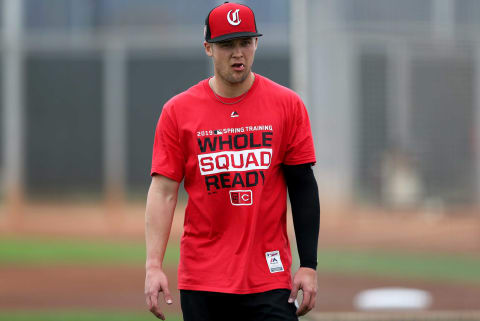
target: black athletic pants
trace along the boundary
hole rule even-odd
[[[296,306],[292,303],[288,303],[288,299],[291,291],[283,288],[270,291],[250,294],[232,294],[200,291],[180,290],[181,300],[181,304],[184,321],[298,321],[296,314]]]

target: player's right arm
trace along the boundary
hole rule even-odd
[[[164,297],[166,304],[172,304],[172,300],[168,286],[168,281],[163,269],[163,260],[170,232],[178,194],[179,183],[162,175],[154,175],[148,192],[147,199],[145,217],[146,254],[146,268],[145,291],[146,301],[150,311],[158,318],[165,320],[165,317],[159,308],[158,299],[159,292],[163,292]]]

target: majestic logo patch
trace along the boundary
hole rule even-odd
[[[232,10],[228,11],[227,15],[227,19],[230,24],[234,26],[235,26],[239,25],[241,21],[239,17],[239,10],[241,9],[236,9],[231,16],[233,17],[230,17]]]
[[[252,196],[252,191],[250,190],[231,190],[230,192],[229,190],[231,204],[237,206],[245,206],[252,205],[253,201]]]
[[[232,111],[231,116],[233,118],[240,116],[239,115],[236,111]]]
[[[266,252],[265,255],[266,255],[266,259],[270,272],[270,273],[283,272],[284,268],[280,258],[280,254],[278,250],[276,251]]]

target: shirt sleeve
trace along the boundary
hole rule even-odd
[[[286,151],[283,163],[286,165],[294,165],[308,163],[314,164],[316,160],[312,134],[309,117],[306,109],[302,101],[298,97],[291,119],[288,123],[289,128],[287,130],[287,140]]]
[[[178,127],[176,123],[172,118],[170,114],[170,108],[165,105],[163,109],[157,124],[155,134],[152,157],[151,175],[158,174],[165,176],[178,182],[181,182],[184,176],[184,166],[185,162],[183,152],[181,148],[179,136]]]

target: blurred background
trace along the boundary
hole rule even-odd
[[[480,243],[480,4],[477,0],[264,0],[242,1],[254,10],[261,36],[253,70],[299,92],[309,110],[317,153],[316,173],[322,206],[319,258],[319,292],[313,320],[371,320],[370,311],[380,307],[362,305],[362,291],[388,287],[423,290],[425,304],[406,311],[419,320],[451,320],[470,317],[480,319]],[[152,320],[143,299],[144,260],[143,219],[155,126],[165,101],[214,73],[212,65],[203,50],[203,24],[208,11],[223,1],[93,0],[1,0],[0,5],[0,139],[0,320]],[[166,259],[172,289],[176,287],[176,269],[186,196],[182,190]],[[394,320],[402,302],[394,295],[382,320]],[[175,306],[167,308],[167,320],[182,320],[177,293]]]

